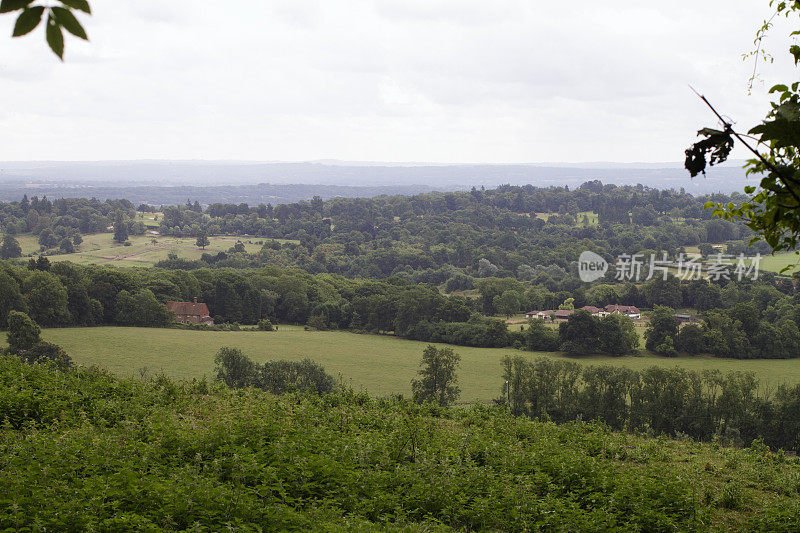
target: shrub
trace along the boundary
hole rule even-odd
[[[265,318],[265,319],[260,320],[257,325],[258,330],[263,331],[274,331],[274,327],[269,319]]]
[[[323,331],[327,329],[327,324],[324,318],[320,315],[314,315],[308,319],[307,324],[309,328],[318,330]]]
[[[7,320],[8,326],[7,340],[10,352],[15,354],[28,349],[40,342],[40,328],[27,314],[17,311],[9,311]]]
[[[310,392],[320,394],[326,394],[334,391],[335,381],[333,377],[326,373],[322,366],[308,359],[305,359],[299,362],[291,361],[269,361],[260,366],[255,386],[263,390],[276,394],[282,394],[288,392]]]
[[[335,381],[333,377],[326,373],[322,366],[308,359],[299,362],[287,361],[269,361],[261,365],[252,361],[237,348],[227,347],[222,347],[215,357],[216,371],[216,379],[223,382],[231,388],[241,388],[252,386],[276,394],[282,394],[288,392],[311,392],[319,394],[326,394],[332,392],[335,387]]]
[[[59,346],[55,344],[47,342],[39,342],[27,349],[16,353],[24,361],[30,363],[53,363],[59,368],[64,369],[69,368],[72,364],[72,360],[64,350]]]
[[[217,353],[214,360],[216,367],[216,379],[223,382],[228,386],[232,388],[240,388],[249,386],[254,384],[257,373],[257,365],[243,354],[238,348],[226,347],[222,347]]]

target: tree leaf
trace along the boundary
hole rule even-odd
[[[90,6],[87,0],[60,0],[62,4],[72,8],[77,9],[86,13],[91,14]]]
[[[24,35],[30,32],[37,27],[41,20],[45,7],[39,6],[31,8],[25,8],[19,16],[16,21],[12,36],[16,37]]]
[[[81,24],[75,17],[70,10],[59,7],[53,7],[52,12],[55,19],[61,26],[74,35],[84,40],[88,40],[87,34]]]
[[[796,45],[792,45],[791,47],[790,45],[790,52],[793,56],[795,61],[795,65],[797,65],[800,61],[800,46]]]
[[[63,34],[60,26],[51,14],[48,18],[46,32],[47,41],[52,51],[63,61],[63,57],[64,45]]]
[[[2,0],[0,3],[0,13],[7,13],[13,11],[22,9],[26,7],[31,4],[34,0]]]

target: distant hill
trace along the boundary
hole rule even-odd
[[[577,186],[586,181],[598,179],[605,183],[624,184],[641,184],[660,189],[683,189],[696,194],[739,191],[748,183],[739,163],[710,169],[708,176],[691,179],[679,163],[603,163],[528,165],[444,165],[420,163],[320,162],[156,161],[106,161],[102,162],[0,162],[0,200],[18,199],[24,194],[54,197],[93,196],[99,198],[124,197],[136,202],[162,204],[182,202],[189,198],[203,202],[220,202],[277,203],[298,201],[316,195],[326,198],[337,196],[368,197],[384,194],[413,194],[435,190],[461,190],[473,187],[495,187],[501,184],[547,186]]]
[[[246,203],[250,205],[291,203],[309,199],[316,195],[324,199],[337,197],[358,198],[368,198],[384,195],[412,195],[433,191],[433,187],[420,185],[378,186],[353,186],[290,184],[259,184],[253,185],[193,186],[189,185],[159,186],[150,185],[140,186],[88,184],[61,185],[57,184],[0,184],[0,201],[13,201],[21,199],[23,195],[56,198],[97,198],[101,200],[125,198],[137,205],[143,203],[156,206],[163,205],[175,205],[196,200],[205,205],[212,203]]]

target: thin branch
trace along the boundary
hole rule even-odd
[[[796,181],[794,178],[785,176],[780,170],[744,140],[743,136],[736,132],[733,128],[712,105],[705,96],[697,92],[694,88],[690,86],[691,90],[705,103],[724,125],[725,131],[733,135],[768,168],[774,173],[787,189],[796,202],[800,205],[800,196],[795,192],[790,183]]]
[[[754,59],[753,72],[748,82],[748,90],[752,91],[754,81],[757,76],[757,68],[762,49],[762,42],[767,33],[772,25],[773,19],[778,16],[779,12],[777,10],[764,24],[757,34],[756,44],[757,43],[756,49],[753,53]],[[767,55],[765,52],[765,60]]]

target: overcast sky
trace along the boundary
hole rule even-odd
[[[763,83],[748,97],[746,82],[753,64],[740,58],[751,46],[759,21],[770,14],[767,0],[677,0],[666,2],[574,0],[570,2],[531,0],[376,0],[372,1],[242,0],[235,2],[200,0],[90,0],[95,15],[83,18],[91,43],[68,37],[64,64],[46,50],[41,28],[25,38],[9,39],[14,19],[0,14],[0,160],[221,159],[300,161],[319,159],[497,163],[615,161],[679,161],[699,126],[714,125],[711,115],[687,87],[690,83],[743,126],[764,116],[767,100]],[[779,27],[770,42],[777,64],[763,67],[766,82],[797,78],[784,58],[787,39]]]

